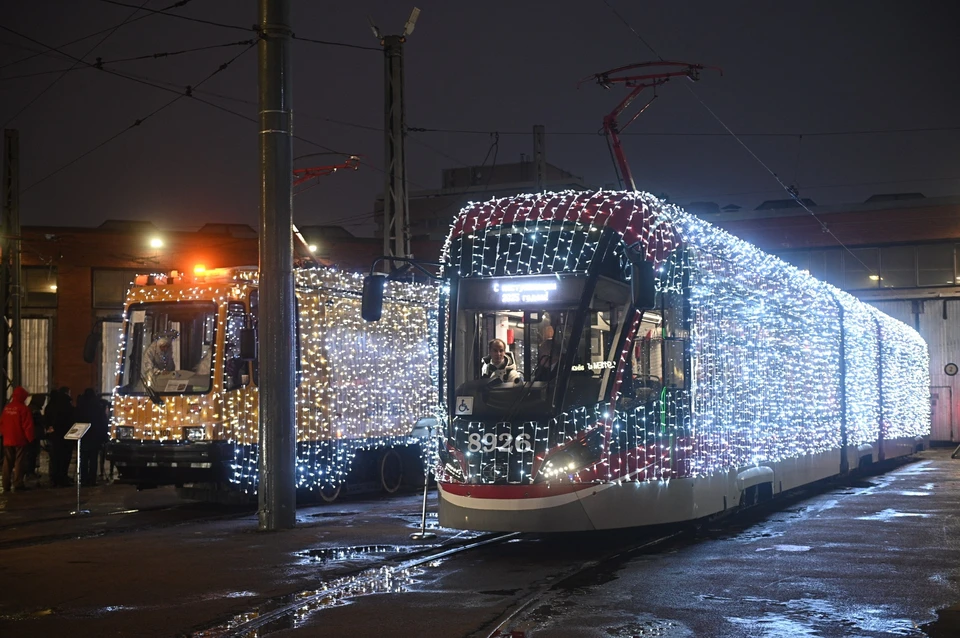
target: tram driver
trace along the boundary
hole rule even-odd
[[[483,363],[481,371],[481,378],[487,379],[491,382],[510,383],[518,384],[522,382],[522,378],[517,369],[513,354],[507,351],[505,342],[499,338],[495,338],[488,343],[489,354],[482,359]]]
[[[173,354],[172,343],[180,334],[175,330],[167,330],[159,333],[143,354],[141,369],[143,381],[147,386],[153,387],[158,375],[176,370],[176,365]]]

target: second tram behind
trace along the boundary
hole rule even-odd
[[[184,496],[231,501],[256,493],[258,483],[259,417],[259,373],[254,346],[259,304],[259,279],[256,267],[218,269],[195,277],[141,276],[127,295],[123,338],[113,402],[112,437],[106,453],[119,469],[121,480],[142,487],[173,484],[184,489]],[[396,491],[403,485],[422,485],[426,451],[424,443],[437,411],[437,287],[432,285],[392,282],[386,290],[387,317],[376,325],[360,320],[361,276],[332,269],[296,269],[297,336],[295,351],[288,353],[297,360],[296,421],[297,488],[300,496],[318,495],[327,501],[337,498],[342,488]]]

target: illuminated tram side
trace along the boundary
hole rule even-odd
[[[506,198],[468,206],[456,217],[442,257],[450,288],[445,296],[442,402],[448,414],[439,467],[440,523],[448,527],[488,530],[558,531],[616,528],[680,521],[715,514],[874,461],[909,454],[925,446],[930,426],[927,346],[914,330],[841,291],[646,193],[567,192]],[[506,341],[524,381],[510,384],[478,378],[487,342],[494,337]]]
[[[108,456],[119,469],[121,480],[144,487],[169,484],[188,487],[187,495],[205,497],[256,492],[258,472],[258,369],[253,348],[259,296],[256,268],[231,268],[208,272],[194,281],[142,275],[127,295],[123,339],[119,357]],[[384,296],[389,315],[376,325],[360,320],[361,276],[319,268],[295,271],[298,320],[297,347],[289,356],[298,358],[297,412],[297,491],[314,492],[331,501],[346,483],[360,488],[364,482],[393,493],[403,484],[422,484],[425,429],[416,425],[424,418],[435,419],[437,400],[437,287],[391,281]],[[165,336],[173,342],[161,357],[146,351]],[[159,363],[143,364],[150,356]]]

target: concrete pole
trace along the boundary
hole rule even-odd
[[[545,154],[545,129],[544,125],[534,125],[533,130],[534,143],[533,152],[533,160],[535,172],[535,191],[539,193],[546,190],[547,173]]]
[[[19,203],[19,134],[17,130],[5,129],[4,134],[3,210],[2,229],[3,236],[2,272],[0,272],[0,300],[3,304],[3,347],[4,391],[0,400],[0,406],[5,405],[11,395],[12,389],[22,384],[21,335],[21,251]],[[8,360],[11,366],[7,370]],[[8,351],[6,345],[11,344]]]
[[[292,206],[292,128],[290,0],[259,0],[259,14],[262,36],[258,46],[260,130],[261,191],[259,341],[259,529],[263,531],[294,528],[296,520],[295,466],[296,462],[295,385],[296,328],[293,269]]]
[[[403,88],[403,46],[406,36],[384,36],[381,40],[385,56],[385,166],[384,213],[384,256],[410,257],[408,197],[405,173],[405,151],[404,147],[405,123]],[[387,273],[394,265],[385,260],[384,265]]]

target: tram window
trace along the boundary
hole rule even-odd
[[[135,304],[128,311],[128,334],[122,364],[121,393],[139,394],[146,393],[145,384],[151,392],[176,394],[185,393],[207,393],[210,389],[210,364],[209,353],[216,335],[216,307],[210,302],[182,302],[174,304],[161,302]]]
[[[645,313],[633,342],[633,347],[628,357],[628,366],[625,372],[620,389],[621,407],[628,408],[650,402],[658,396],[662,387],[662,341],[660,323],[660,316],[653,313]]]
[[[295,296],[295,316],[297,319],[295,323],[296,329],[295,339],[296,355],[295,359],[296,367],[296,384],[299,385],[302,379],[302,371],[303,367],[301,359],[300,327],[299,298]],[[258,327],[259,313],[259,289],[254,289],[250,295],[250,312],[254,328]],[[252,361],[253,369],[253,380],[254,384],[259,386],[259,356],[257,360]],[[257,329],[258,340],[261,338]]]
[[[677,293],[667,293],[663,295],[663,305],[662,309],[663,317],[663,335],[666,337],[682,338],[687,336],[687,328],[684,313],[684,299],[682,295]]]
[[[684,389],[686,386],[685,363],[685,357],[686,341],[682,339],[666,339],[663,341],[664,375],[664,386],[670,389]]]
[[[240,358],[239,341],[240,330],[244,327],[245,316],[242,304],[231,303],[228,308],[228,314],[224,339],[224,354],[223,385],[225,390],[229,391],[243,386],[250,382],[247,362]]]

